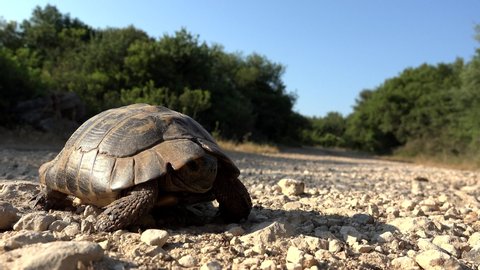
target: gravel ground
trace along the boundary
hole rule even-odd
[[[139,221],[139,225],[127,231],[117,231],[113,233],[93,233],[92,228],[99,210],[93,207],[81,205],[69,211],[32,211],[29,206],[29,201],[37,191],[37,169],[40,164],[53,158],[60,149],[54,148],[11,145],[0,146],[0,269],[179,269],[185,267],[196,269],[480,269],[479,172],[436,168],[349,155],[339,152],[301,149],[295,149],[276,154],[262,155],[233,152],[229,154],[241,170],[241,179],[251,193],[254,207],[248,220],[239,224],[223,224],[215,221],[215,203],[206,203],[184,208],[157,211]]]

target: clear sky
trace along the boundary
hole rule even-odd
[[[202,0],[137,1],[111,0],[54,1],[0,0],[0,15],[6,20],[20,21],[30,17],[32,9],[38,5],[43,6],[48,3],[54,5],[63,13],[67,13],[96,28],[135,26],[145,31],[152,37],[159,37],[166,33],[171,34],[183,27],[192,33],[199,35],[202,42],[222,44],[227,52],[241,52],[245,55],[255,52],[264,55],[272,61],[282,64],[287,68],[283,78],[288,90],[297,94],[298,98],[294,109],[302,114],[312,116],[322,116],[331,111],[337,111],[345,115],[349,114],[360,91],[378,86],[386,79],[398,75],[404,68],[417,66],[423,63],[436,64],[440,62],[452,62],[459,56],[469,61],[480,44],[474,38],[474,26],[480,23],[480,0],[363,0],[337,0],[333,1],[321,0],[244,0],[240,1]]]

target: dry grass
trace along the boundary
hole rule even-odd
[[[460,157],[448,156],[435,156],[421,155],[413,156],[395,155],[390,156],[383,156],[379,158],[394,161],[399,161],[412,163],[422,165],[434,167],[453,169],[464,170],[479,170],[480,166],[479,160],[475,158]]]
[[[251,153],[267,154],[278,153],[280,152],[279,148],[275,146],[266,144],[259,144],[251,142],[247,142],[239,143],[230,141],[222,140],[217,140],[218,143],[222,149],[230,151],[244,152]]]

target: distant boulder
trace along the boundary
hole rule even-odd
[[[57,93],[47,96],[19,102],[14,107],[13,112],[21,122],[23,122],[43,131],[49,132],[64,136],[69,136],[79,125],[84,120],[85,114],[85,105],[78,95],[73,92],[66,92],[62,93]]]

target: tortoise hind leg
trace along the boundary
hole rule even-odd
[[[237,222],[248,217],[250,213],[252,206],[252,202],[249,194],[246,188],[241,181],[234,177],[219,177],[215,182],[213,187],[213,191],[217,200],[219,204],[220,215],[228,222]]]
[[[124,196],[116,200],[107,206],[103,212],[97,217],[97,223],[95,227],[97,231],[113,231],[121,229],[133,224],[143,215],[150,211],[156,203],[158,192],[158,186],[157,181],[149,181],[139,185],[137,185]]]

